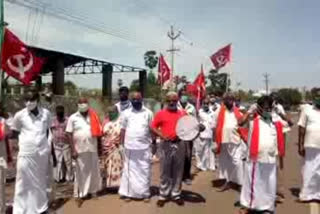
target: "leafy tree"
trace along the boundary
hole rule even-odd
[[[135,81],[134,79],[131,83],[130,87],[130,91],[139,91],[140,89],[139,81],[137,78]]]
[[[65,90],[68,90],[69,94],[69,95],[74,96],[76,96],[78,93],[78,89],[76,85],[71,81],[66,81],[64,84]]]
[[[145,66],[149,68],[151,72],[155,67],[156,67],[158,63],[158,59],[157,52],[153,50],[149,50],[151,51],[147,51],[144,55]]]
[[[288,108],[289,107],[293,105],[299,105],[301,103],[302,99],[302,95],[299,91],[298,89],[287,88],[283,88],[283,89],[278,90],[276,94],[277,96],[281,100],[283,105]]]
[[[221,93],[225,92],[227,87],[227,82],[228,84],[228,90],[229,92],[230,80],[228,79],[228,75],[225,73],[219,73],[219,71],[215,69],[211,69],[209,72],[208,80],[209,79],[211,83],[212,84],[208,87],[208,91],[213,92]]]

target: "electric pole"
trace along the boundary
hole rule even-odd
[[[167,51],[171,53],[171,70],[172,70],[171,74],[171,78],[173,81],[174,67],[174,58],[175,52],[179,51],[179,49],[175,48],[174,43],[174,42],[181,34],[180,30],[178,33],[176,33],[174,32],[174,28],[172,25],[171,28],[169,32],[168,33],[168,37],[170,38],[171,42],[171,49],[167,50]]]
[[[269,93],[269,83],[270,79],[268,78],[270,78],[270,74],[266,73],[262,76],[264,76],[264,80],[266,89],[266,95],[270,94]]]

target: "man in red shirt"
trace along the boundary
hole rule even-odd
[[[178,110],[177,106],[178,98],[177,93],[173,92],[169,92],[166,97],[167,101],[167,107],[156,114],[153,121],[152,120],[151,128],[154,134],[155,134],[161,138],[160,151],[160,169],[161,173],[160,180],[160,196],[157,205],[162,208],[170,195],[175,202],[180,206],[184,206],[184,202],[180,195],[181,195],[181,190],[183,173],[184,169],[185,149],[185,143],[178,139],[177,135],[175,131],[178,120],[186,114],[184,111]]]

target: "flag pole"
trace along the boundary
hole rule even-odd
[[[7,23],[4,22],[4,0],[0,0],[0,64],[1,62],[0,71],[0,102],[2,102],[4,98],[3,88],[4,72],[1,67],[2,67],[2,49],[4,38],[4,27],[7,26]]]

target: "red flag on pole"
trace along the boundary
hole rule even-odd
[[[46,60],[45,58],[37,57],[31,49],[25,44],[14,34],[9,30],[5,28],[4,40],[1,53],[2,57],[1,64],[2,69],[10,76],[20,81],[25,85],[29,85],[31,81],[37,77],[41,71],[41,69],[44,64]]]
[[[225,66],[229,61],[230,63],[231,57],[231,44],[228,45],[222,48],[212,55],[210,58],[214,65],[216,69],[220,69],[220,68]]]
[[[162,86],[166,81],[170,80],[171,72],[171,70],[165,60],[163,55],[161,54],[160,53],[158,68],[158,83]]]
[[[206,93],[205,77],[203,67],[203,65],[201,65],[201,70],[194,82],[194,86],[195,86],[197,90],[196,89],[197,95],[196,93],[197,100],[196,107],[198,111],[200,108],[202,97],[203,99]]]

